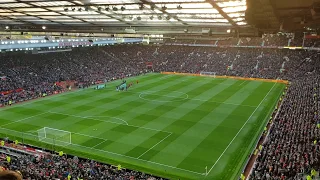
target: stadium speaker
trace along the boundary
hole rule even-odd
[[[49,40],[49,38],[47,37],[43,38],[46,40]]]
[[[87,40],[92,43],[93,43],[93,40],[91,39]]]
[[[23,35],[25,33],[21,32],[20,34]]]

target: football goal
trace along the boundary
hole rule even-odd
[[[205,72],[201,71],[200,74],[200,76],[207,76],[214,77],[215,79],[216,75],[216,72]]]
[[[47,127],[43,127],[45,128],[42,128],[37,131],[38,133],[38,137],[39,141],[43,142],[60,146],[66,146],[71,144],[71,132],[58,129],[51,128]]]

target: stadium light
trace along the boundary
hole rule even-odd
[[[108,5],[106,8],[105,6],[105,11],[109,11],[110,9]]]
[[[150,7],[151,10],[154,10],[155,9],[155,5],[153,4],[151,4]]]
[[[72,10],[73,11],[77,10],[73,7]]]
[[[181,4],[180,6],[179,4],[177,7],[178,10],[181,10],[182,8]]]
[[[65,6],[64,11],[67,12],[68,10],[67,6],[66,8]]]
[[[42,26],[42,29],[45,30],[46,28],[46,26]]]
[[[158,20],[162,20],[162,16],[160,14],[158,17]]]
[[[103,9],[100,7],[97,8],[99,12]]]
[[[122,6],[121,9],[121,11],[124,11],[125,10],[125,6]]]
[[[228,28],[227,33],[230,33],[232,31],[229,29]]]
[[[139,7],[140,10],[143,10],[144,9],[144,5],[142,4],[140,4]]]
[[[162,10],[164,11],[168,9],[167,8],[164,4],[164,6],[162,6]]]
[[[141,20],[141,17],[139,16],[138,15],[137,20]]]
[[[154,17],[152,16],[148,17],[151,19],[149,20],[153,20]]]
[[[79,6],[78,11],[81,12],[82,10],[81,6],[80,8]]]
[[[113,8],[113,11],[117,11],[118,9],[115,5]]]
[[[5,29],[8,30],[9,28],[9,26],[5,26]]]
[[[85,8],[85,11],[89,11],[89,7],[87,5]]]
[[[170,16],[166,16],[166,20],[170,20],[171,17]]]

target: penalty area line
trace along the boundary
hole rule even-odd
[[[106,140],[105,140],[101,142],[90,148],[95,149],[95,147],[96,147],[102,144],[103,143],[108,141]]]
[[[247,81],[243,81],[240,85],[237,86],[240,86]]]
[[[92,118],[83,116],[79,116],[70,114],[62,113],[52,111],[48,111],[48,113],[57,114],[65,115],[67,116],[81,118],[85,119],[89,119],[103,122],[115,124],[124,125],[128,126],[133,127],[149,130],[154,131],[161,132],[172,133],[167,131],[155,129],[146,127],[131,125],[117,122],[111,121],[107,121],[99,119]]]
[[[19,122],[27,120],[35,117],[40,116],[44,114],[47,114],[49,112],[43,112],[45,113],[41,113],[36,115],[31,116],[18,120],[14,121],[1,125],[0,126],[1,127],[13,124]]]
[[[138,159],[144,155],[155,147],[166,139],[173,134],[171,133],[168,135],[156,144],[150,148],[142,154],[136,159]]]
[[[205,173],[201,173],[185,169],[172,166],[160,163],[155,162],[142,159],[140,159],[133,157],[122,154],[117,153],[104,150],[100,149],[96,149],[94,147],[94,149],[89,147],[77,144],[73,144],[71,143],[70,145],[88,149],[98,151],[103,153],[107,153],[113,155],[114,155],[131,159],[133,159],[135,160],[144,162],[161,166],[182,171],[194,174],[204,176]]]
[[[256,108],[249,117],[239,130],[233,138],[228,145],[221,154],[216,161],[212,166],[208,172],[205,176],[207,176],[220,160],[225,153],[231,145],[233,142],[237,137],[245,126],[249,121],[254,114],[265,100],[273,89],[275,87],[276,83],[274,83],[274,85],[272,87],[264,97],[257,107]]]

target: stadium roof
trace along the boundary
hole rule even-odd
[[[91,27],[95,26],[104,27],[109,27],[122,26],[131,27],[171,26],[175,26],[219,27],[233,27],[235,28],[248,26],[245,21],[246,0],[230,1],[220,0],[58,0],[0,0],[0,24],[5,25],[33,25],[40,26],[44,25],[49,26],[72,26]]]

